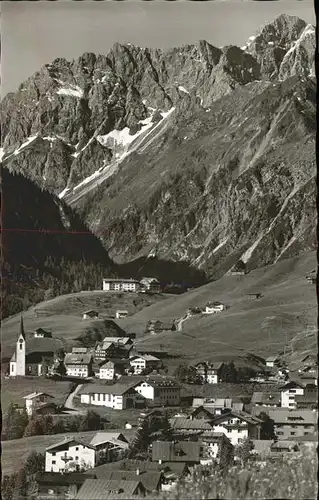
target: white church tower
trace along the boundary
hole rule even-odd
[[[21,315],[20,325],[20,329],[18,337],[16,344],[15,363],[15,368],[13,363],[9,363],[11,364],[11,370],[10,376],[25,376],[26,372],[26,342],[24,328],[23,319]]]

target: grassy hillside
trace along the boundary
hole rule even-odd
[[[250,352],[264,356],[273,354],[282,350],[287,339],[288,344],[297,333],[301,338],[317,325],[317,309],[316,286],[308,283],[305,276],[316,267],[316,255],[313,251],[303,256],[285,260],[273,265],[255,270],[244,276],[227,276],[177,297],[169,298],[117,323],[124,329],[139,333],[142,346],[155,347],[161,344],[170,350],[186,355],[191,359],[200,359],[209,356],[216,359],[240,355]],[[147,321],[152,318],[170,320],[184,316],[188,307],[203,306],[210,300],[218,300],[228,305],[229,309],[221,313],[212,315],[202,315],[190,319],[183,323],[183,330],[179,332],[167,332],[148,337],[142,340],[143,330]],[[263,298],[251,300],[247,297],[247,293],[263,293]],[[295,345],[299,350],[303,350],[303,342]]]
[[[38,304],[37,306],[30,308],[23,313],[25,328],[27,332],[31,332],[40,327],[51,330],[54,337],[58,337],[68,340],[77,338],[84,330],[90,326],[95,326],[102,328],[102,321],[98,320],[82,320],[82,316],[83,312],[89,309],[93,309],[100,313],[101,320],[110,316],[115,315],[117,309],[128,310],[129,314],[133,314],[155,302],[157,303],[165,299],[166,296],[161,294],[151,295],[131,293],[127,294],[110,293],[101,291],[90,291],[64,295],[55,298]],[[2,354],[3,358],[11,356],[14,346],[19,328],[20,315],[18,314],[6,319],[2,321]],[[35,311],[46,315],[35,317]]]

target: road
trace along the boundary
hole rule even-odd
[[[74,414],[85,414],[87,410],[83,409],[80,409],[76,406],[73,403],[74,398],[82,387],[83,387],[83,384],[78,384],[74,391],[70,393],[66,400],[64,405],[67,410],[66,413]]]

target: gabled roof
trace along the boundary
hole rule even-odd
[[[226,413],[216,416],[212,422],[213,426],[218,424],[219,423],[226,421],[232,418],[237,418],[248,423],[248,424],[257,425],[262,423],[262,420],[249,414],[245,412],[241,411],[240,411],[231,410]]]
[[[106,342],[114,343],[115,345],[119,344],[120,345],[124,345],[128,343],[132,343],[132,339],[129,337],[106,337],[103,339],[103,343]]]
[[[159,358],[156,357],[152,355],[148,354],[140,354],[142,355],[137,355],[130,357],[130,361],[136,359],[144,359],[146,361],[160,361]]]
[[[179,417],[174,417],[169,420],[171,427],[175,430],[206,430],[213,431],[213,427],[211,423],[205,420],[199,419],[194,419],[192,420],[187,418]]]
[[[281,401],[281,393],[277,391],[278,392],[256,392],[258,391],[254,392],[251,399],[251,403],[254,404],[271,404],[278,405]]]
[[[111,480],[103,479],[87,479],[82,486],[74,499],[79,500],[106,500],[119,498],[122,499],[129,500],[136,491],[139,486],[141,486],[141,482],[137,480],[133,481]]]
[[[279,359],[279,356],[277,355],[274,355],[270,356],[266,358],[266,362],[274,362]]]
[[[93,310],[86,310],[88,311],[84,311],[83,314],[93,314],[98,315],[99,313],[97,311]]]
[[[161,461],[196,462],[200,461],[200,442],[184,441],[175,442],[171,441],[154,441],[152,444],[152,460],[154,461],[163,460]]]
[[[124,394],[129,391],[135,388],[140,382],[133,382],[131,385],[127,384],[123,384],[117,383],[112,385],[92,384],[87,384],[81,388],[78,394],[111,394],[119,396]]]
[[[51,396],[50,394],[42,392],[35,392],[28,394],[29,395],[22,397],[25,399],[32,399],[36,398],[40,396],[46,396],[50,398],[54,399],[54,396]]]
[[[128,442],[122,433],[116,432],[97,432],[94,436],[90,442],[91,445],[96,446],[104,443],[111,442],[115,440],[117,441],[121,441],[124,443],[128,443]]]
[[[278,408],[269,408],[267,412],[270,418],[274,420],[275,424],[285,423],[286,424],[311,424],[316,425],[318,418],[318,412],[306,409],[300,409]]]
[[[180,386],[176,380],[172,377],[167,376],[163,375],[154,375],[150,374],[142,377],[142,381],[145,382],[154,387],[171,387],[180,388]]]
[[[64,360],[64,364],[66,365],[71,364],[71,365],[76,364],[83,365],[87,365],[91,362],[92,356],[91,354],[85,353],[67,353],[65,356]]]
[[[57,449],[67,449],[73,444],[79,444],[88,448],[95,449],[94,446],[86,442],[79,438],[71,437],[66,439],[52,445],[46,448],[46,451],[50,451]]]
[[[283,440],[275,442],[271,445],[271,450],[282,449],[288,450],[292,450],[297,444],[298,447],[298,443],[295,441],[290,441]]]
[[[137,475],[137,470],[112,470],[107,466],[110,464],[103,464],[87,471],[88,474],[94,474],[97,479],[128,481],[140,481],[147,491],[150,492],[158,490],[161,483],[162,473],[159,471],[139,471],[139,475]]]
[[[206,408],[203,406],[198,406],[198,407],[194,409],[191,413],[191,414],[193,417],[197,415],[197,414],[202,412],[207,416],[207,420],[212,420],[214,417],[214,413],[210,411]]]
[[[279,387],[279,391],[284,391],[289,389],[290,388],[298,387],[300,388],[304,388],[304,385],[296,381],[289,381],[289,382]]]

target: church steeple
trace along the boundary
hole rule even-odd
[[[22,314],[21,315],[20,320],[20,324],[19,339],[21,335],[24,340],[25,340],[25,335],[24,326]]]

